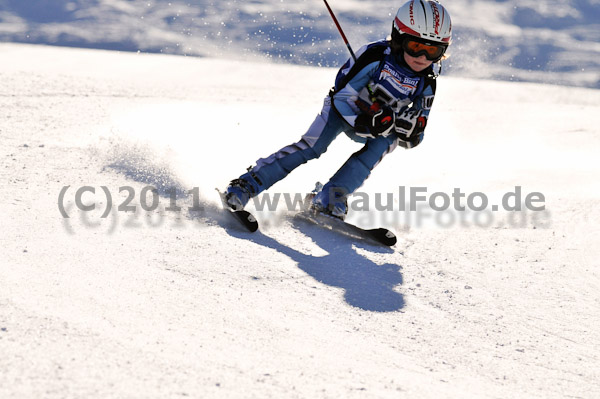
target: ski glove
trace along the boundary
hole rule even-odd
[[[415,147],[421,143],[424,137],[424,132],[422,132],[417,135],[413,135],[409,138],[407,140],[403,140],[399,138],[398,139],[397,141],[398,145],[406,149],[410,149]]]
[[[395,117],[394,111],[387,105],[380,106],[376,103],[371,107],[370,112],[360,113],[357,117],[355,123],[355,131],[358,136],[369,138],[374,138],[381,135],[386,136],[389,134],[394,127]]]
[[[406,140],[413,135],[417,135],[424,131],[427,121],[426,117],[422,115],[422,110],[410,109],[406,109],[395,118],[395,132],[399,139]]]
[[[411,109],[407,109],[396,117],[395,124],[395,132],[398,139],[398,144],[407,149],[415,147],[423,140],[424,130],[427,123],[427,118],[422,115],[422,110]]]

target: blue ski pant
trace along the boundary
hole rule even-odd
[[[312,159],[320,157],[341,132],[345,132],[352,140],[364,143],[362,149],[354,153],[331,178],[326,187],[339,189],[341,191],[349,194],[355,192],[369,176],[372,170],[382,159],[385,155],[393,151],[397,145],[397,140],[393,134],[387,137],[379,137],[371,139],[366,139],[355,135],[353,129],[331,106],[331,100],[328,96],[320,113],[307,131],[298,142],[285,147],[266,158],[259,159],[254,167],[246,174],[240,177],[253,185],[257,195],[285,177],[296,168]]]

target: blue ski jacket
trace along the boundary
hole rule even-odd
[[[398,114],[409,108],[424,110],[421,116],[428,118],[434,98],[436,86],[432,66],[421,72],[414,72],[405,62],[402,55],[393,55],[388,40],[381,40],[363,46],[356,54],[357,58],[356,62],[351,58],[341,67],[336,77],[335,85],[331,92],[333,107],[344,119],[353,128],[357,115],[372,104],[371,95],[368,88],[369,86],[378,103],[388,105]],[[406,148],[408,144],[399,140],[398,144]]]

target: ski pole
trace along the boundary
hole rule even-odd
[[[327,0],[323,0],[337,28],[353,59],[356,63],[356,57],[347,38],[346,37],[338,21],[328,3]]]
[[[352,49],[350,44],[341,27],[338,21],[328,3],[327,0],[323,0],[338,30],[352,57],[355,63],[357,59]],[[366,87],[369,94],[372,102],[375,104],[377,100],[369,84],[368,83]]]

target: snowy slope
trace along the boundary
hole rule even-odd
[[[264,228],[257,234],[245,233],[220,213],[214,187],[222,187],[255,160],[298,138],[315,116],[336,71],[331,69],[12,44],[1,44],[0,51],[10,62],[0,64],[0,172],[0,206],[4,210],[0,275],[0,397],[455,397],[596,397],[600,395],[599,355],[600,341],[599,208],[598,119],[600,92],[588,89],[442,78],[424,145],[410,151],[398,150],[385,159],[362,189],[365,194],[395,193],[400,185],[450,193],[457,186],[465,193],[484,192],[497,204],[500,195],[521,185],[524,193],[539,191],[545,195],[546,212],[497,213],[491,226],[476,227],[477,214],[466,213],[466,223],[442,228],[431,211],[426,221],[387,219],[402,239],[392,250],[361,244],[296,221],[283,210],[258,213]],[[357,146],[341,136],[323,157],[300,168],[269,192],[307,192],[317,179],[325,181]],[[198,187],[200,212],[190,211],[194,195],[180,193],[176,200],[182,212],[158,212],[168,205],[167,187],[189,190]],[[149,184],[161,188],[159,211],[142,212],[139,194]],[[77,211],[74,202],[75,189],[93,185],[97,194],[85,193],[84,202],[98,204],[94,212]],[[116,211],[126,196],[122,185],[135,189],[137,214]],[[350,215],[358,223],[384,223],[382,212]],[[107,201],[102,186],[114,195],[113,212],[101,219]],[[59,213],[58,194],[69,185],[65,198],[68,220]]]
[[[347,58],[348,54],[321,0],[256,0],[251,2],[239,0],[217,1],[195,0],[0,0],[0,41],[51,44],[55,45],[245,59],[284,61],[289,64],[337,66]],[[466,0],[444,1],[453,18],[454,45],[451,52],[452,56],[445,66],[447,72],[456,76],[539,82],[600,88],[600,2],[596,0],[480,0],[475,2]],[[390,35],[392,17],[402,2],[388,0],[370,1],[332,0],[331,4],[354,47]]]

